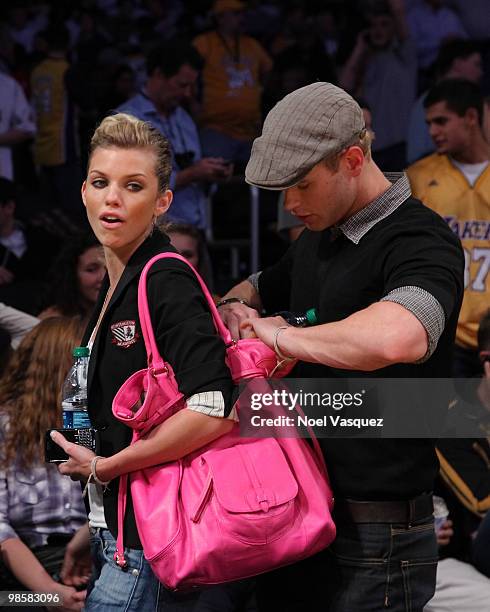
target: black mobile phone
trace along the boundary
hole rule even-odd
[[[92,428],[74,428],[72,429],[51,429],[46,432],[45,437],[45,462],[56,463],[67,461],[69,458],[65,451],[51,439],[50,434],[53,431],[59,431],[66,439],[89,449],[96,453],[97,441],[96,430]]]

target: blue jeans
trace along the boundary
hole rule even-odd
[[[128,569],[122,571],[113,560],[116,543],[110,532],[105,529],[91,530],[91,543],[93,567],[93,574],[87,590],[87,597],[84,610],[88,612],[148,612],[152,611],[173,612],[256,612],[254,585],[254,580],[244,580],[210,587],[200,591],[193,591],[189,593],[175,593],[167,590],[155,577],[141,550],[125,548],[125,557],[128,563]]]
[[[325,578],[328,595],[328,604],[323,608],[331,612],[377,612],[385,609],[391,612],[422,612],[424,606],[433,596],[435,588],[437,561],[437,547],[432,516],[411,525],[401,524],[369,523],[341,523],[337,525],[337,537],[331,547],[326,551],[328,574]]]
[[[88,612],[107,612],[111,611],[126,612],[130,611],[147,612],[154,612],[158,610],[158,605],[160,584],[155,577],[150,567],[144,558],[142,550],[125,549],[125,556],[128,563],[128,570],[121,570],[113,560],[116,544],[114,539],[108,530],[104,529],[91,530],[91,547],[93,567],[92,578],[87,590],[87,596],[84,609]]]

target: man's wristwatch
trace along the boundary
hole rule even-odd
[[[229,297],[231,298],[226,298],[217,302],[216,307],[218,308],[227,304],[235,303],[239,303],[244,305],[248,307],[251,307],[249,303],[245,300],[237,297]]]

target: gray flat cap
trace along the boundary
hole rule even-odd
[[[329,83],[317,82],[294,91],[282,99],[268,114],[265,120],[261,136],[254,140],[250,159],[245,172],[246,181],[250,184],[273,190],[281,190],[296,185],[320,161],[355,143],[365,128],[365,124],[362,110],[352,97],[343,90]]]

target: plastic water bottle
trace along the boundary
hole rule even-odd
[[[87,400],[87,381],[88,365],[90,352],[88,347],[75,347],[73,351],[74,362],[63,385],[62,394],[63,428],[89,428],[91,425],[88,413]]]
[[[274,314],[274,316],[280,316],[284,318],[288,324],[297,327],[304,327],[316,325],[317,321],[317,312],[315,308],[311,308],[302,314],[294,313],[287,311],[281,311]]]

